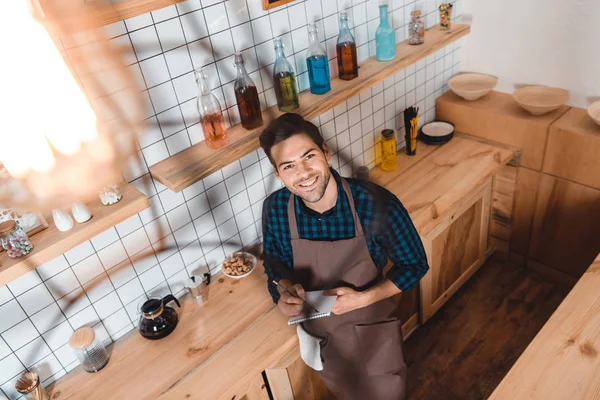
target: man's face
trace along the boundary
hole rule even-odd
[[[273,162],[276,167],[276,174],[279,178],[291,192],[300,197],[307,202],[312,203],[318,202],[323,197],[331,176],[328,164],[330,157],[330,153],[326,143],[323,144],[324,149],[322,152],[308,135],[302,134],[292,136],[288,139],[273,146],[271,150],[271,157]]]

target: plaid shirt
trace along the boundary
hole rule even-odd
[[[346,178],[349,184],[357,212],[365,234],[369,252],[376,266],[381,271],[387,264],[389,258],[394,264],[386,275],[401,291],[407,291],[414,287],[429,269],[421,240],[407,212],[396,196],[382,187],[366,181]],[[276,304],[279,298],[279,294],[271,280],[285,278],[292,280],[293,254],[287,209],[291,192],[285,187],[271,194],[264,202],[262,223],[264,267],[268,278],[268,289]],[[301,239],[332,241],[353,238],[355,234],[353,217],[347,197],[341,185],[341,179],[337,172],[332,169],[332,174],[338,186],[338,197],[336,206],[322,214],[310,209],[296,196],[295,206],[299,235]]]

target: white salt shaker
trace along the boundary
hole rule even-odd
[[[65,232],[71,229],[74,225],[73,219],[71,217],[68,213],[62,210],[58,209],[54,209],[52,212],[54,223],[58,230],[62,232]]]
[[[76,204],[73,204],[71,209],[74,219],[79,223],[83,223],[91,219],[92,215],[92,214],[89,208],[83,204],[79,203],[74,203]]]

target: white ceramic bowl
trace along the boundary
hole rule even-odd
[[[249,257],[252,261],[252,265],[250,271],[242,275],[236,276],[227,274],[223,268],[222,270],[224,275],[225,275],[230,278],[235,279],[241,279],[248,276],[249,275],[254,271],[257,265],[258,260],[255,256],[249,253],[245,252],[238,252],[231,254],[233,255],[229,257],[224,261],[230,260],[236,255],[242,255],[246,257]]]
[[[600,124],[600,101],[596,101],[589,106],[587,112],[588,110],[588,114],[599,126]]]
[[[513,94],[513,99],[524,109],[534,115],[543,115],[555,110],[566,103],[569,99],[569,92],[563,89],[543,86],[528,86],[516,90]]]
[[[498,78],[490,75],[475,73],[464,73],[455,76],[448,80],[448,87],[457,95],[466,100],[471,101],[479,99],[491,91],[496,85],[498,81]]]

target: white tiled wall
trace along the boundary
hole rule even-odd
[[[214,93],[227,108],[228,123],[235,124],[239,121],[233,90],[234,71],[231,56],[234,51],[244,51],[250,75],[258,86],[263,107],[277,104],[270,77],[273,60],[272,38],[283,36],[288,58],[295,63],[300,90],[308,89],[308,81],[304,58],[307,45],[306,21],[317,21],[329,55],[332,74],[336,76],[335,44],[338,28],[338,11],[348,8],[361,62],[375,53],[374,35],[378,24],[378,1],[346,0],[297,0],[268,12],[263,11],[259,0],[189,0],[182,3],[111,25],[107,29],[114,42],[126,50],[131,69],[147,90],[149,128],[139,140],[143,163],[126,172],[126,178],[149,196],[152,208],[132,217],[5,286],[0,287],[0,394],[15,399],[14,382],[25,368],[36,369],[47,385],[78,365],[67,343],[72,331],[83,325],[93,326],[100,338],[109,344],[137,326],[137,304],[149,293],[182,293],[183,283],[189,273],[217,272],[225,256],[260,239],[262,202],[267,195],[281,186],[272,173],[272,167],[262,151],[255,151],[179,193],[172,192],[157,182],[150,181],[150,190],[142,182],[148,175],[148,167],[200,141],[203,137],[194,103],[197,91],[192,70],[201,65],[210,71]],[[435,98],[447,90],[446,82],[458,69],[458,44],[452,44],[330,110],[314,120],[333,151],[332,165],[345,176],[351,176],[356,165],[374,166],[376,137],[383,128],[399,128],[399,137],[403,137],[401,113],[406,106],[419,105],[422,114],[420,123],[434,119]],[[429,0],[418,3],[408,0],[389,1],[391,20],[399,41],[405,40],[410,11],[416,8],[425,10],[427,27],[436,24],[438,0]],[[160,241],[173,247],[168,251],[157,251]],[[150,255],[140,262],[132,257],[145,251]],[[455,16],[460,15],[461,0],[457,0]]]

